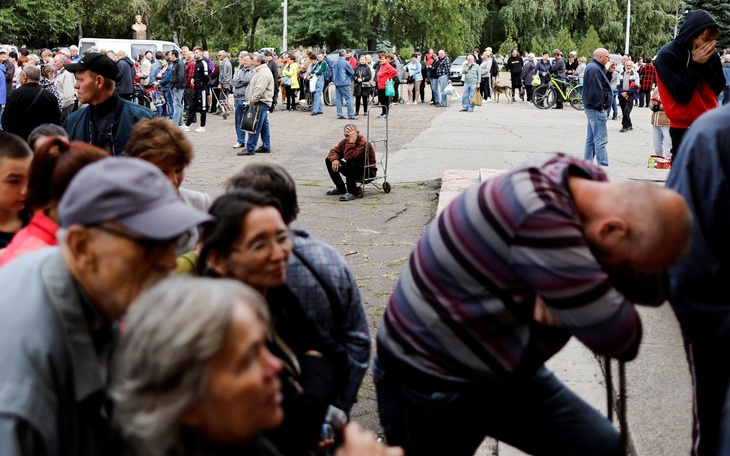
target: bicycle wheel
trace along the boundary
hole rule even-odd
[[[336,102],[335,97],[336,99],[336,88],[334,84],[330,82],[323,90],[323,100],[326,106],[334,106]]]
[[[548,85],[541,85],[534,90],[532,97],[533,103],[537,108],[542,109],[547,109],[551,108],[555,105],[557,96],[555,90]]]
[[[583,85],[579,84],[570,90],[568,96],[568,100],[573,108],[580,111],[584,111],[584,106],[582,98],[582,91]]]

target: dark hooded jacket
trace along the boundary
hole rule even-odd
[[[116,82],[116,92],[121,95],[128,95],[134,93],[134,80],[136,73],[134,66],[134,63],[129,57],[125,56],[124,58],[118,60],[116,64],[119,70]]]
[[[717,107],[717,95],[724,89],[724,81],[719,54],[714,53],[703,65],[692,60],[692,52],[693,40],[706,29],[719,26],[710,14],[703,10],[695,10],[688,15],[676,38],[667,44],[659,52],[655,64],[658,76],[658,86],[663,105],[671,127],[687,129],[695,119],[708,110]]]

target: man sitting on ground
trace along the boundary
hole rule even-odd
[[[357,181],[365,178],[365,167],[367,163],[367,178],[375,177],[377,170],[374,148],[359,132],[354,124],[349,124],[344,127],[345,138],[338,143],[328,154],[325,161],[328,172],[336,188],[328,191],[326,195],[342,195],[338,200],[343,201],[350,201],[356,199]],[[340,174],[344,174],[347,180],[345,185]],[[368,155],[366,160],[365,154],[366,146]]]

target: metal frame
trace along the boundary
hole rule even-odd
[[[357,190],[357,195],[360,199],[364,196],[365,186],[370,184],[386,193],[390,193],[391,189],[391,185],[387,181],[387,177],[389,133],[389,117],[391,105],[387,107],[388,116],[385,119],[385,138],[371,139],[370,134],[370,116],[374,108],[383,108],[382,104],[372,104],[368,106],[367,116],[366,139],[367,141],[365,151],[365,164],[363,172],[363,177]],[[383,152],[379,161],[376,149],[376,168],[380,163],[382,170],[382,175],[373,177],[367,177],[367,171],[370,164],[368,151],[370,144],[374,147],[376,143],[383,142]],[[382,184],[377,183],[382,179]]]

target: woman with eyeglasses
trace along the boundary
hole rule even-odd
[[[271,440],[284,455],[305,455],[324,443],[331,444],[330,438],[320,439],[320,434],[331,404],[347,383],[347,362],[344,350],[331,339],[320,331],[313,321],[307,317],[294,295],[285,285],[288,258],[292,249],[288,228],[281,215],[279,201],[251,190],[234,190],[216,199],[209,212],[215,219],[203,226],[202,245],[197,272],[203,276],[233,278],[249,285],[264,296],[272,316],[273,330],[268,342],[269,348],[285,364],[280,374],[282,382],[284,420],[283,425],[268,435]]]

